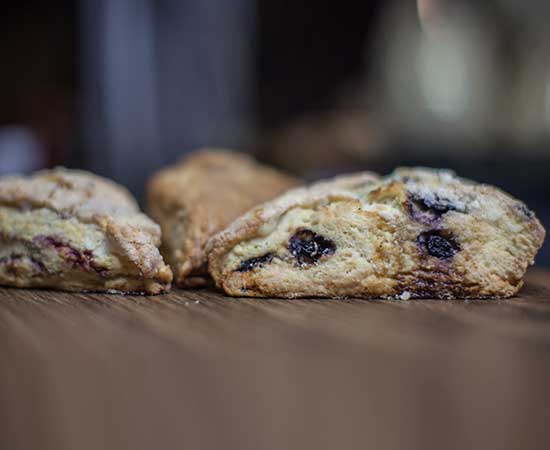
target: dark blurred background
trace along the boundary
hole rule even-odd
[[[53,2],[5,2],[0,19],[0,173],[23,172],[60,164],[92,170],[125,184],[141,199],[146,178],[156,169],[175,161],[183,154],[201,146],[219,146],[240,149],[308,179],[352,170],[369,169],[385,173],[397,165],[421,165],[453,168],[461,175],[499,186],[529,203],[548,228],[550,224],[550,150],[550,1],[488,0],[346,1],[338,2],[274,0],[68,0]],[[537,258],[540,263],[550,265],[548,245]]]

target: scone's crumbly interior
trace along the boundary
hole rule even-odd
[[[347,177],[291,191],[279,198],[258,207],[240,218],[209,242],[209,262],[211,272],[218,286],[232,296],[331,297],[466,298],[511,297],[521,288],[523,275],[543,243],[545,231],[533,213],[522,203],[496,188],[456,177],[452,172],[418,168],[401,168],[383,179],[367,173],[363,182],[346,183]]]
[[[86,172],[58,168],[50,171],[41,171],[29,177],[15,176],[0,179],[0,284],[21,287],[48,287],[66,290],[126,293],[130,292],[156,294],[169,290],[172,275],[170,269],[164,263],[158,249],[160,242],[160,228],[140,211],[136,203],[127,191],[114,183]]]
[[[206,268],[207,259],[205,248],[208,239],[228,225],[240,215],[258,204],[276,197],[285,191],[298,185],[298,180],[269,167],[260,164],[247,155],[220,149],[203,149],[186,156],[182,161],[155,174],[148,184],[148,211],[153,219],[157,221],[162,229],[163,240],[161,249],[164,256],[174,272],[175,283],[181,287],[191,287],[203,285],[211,281]]]

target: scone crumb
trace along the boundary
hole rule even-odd
[[[411,297],[411,295],[409,291],[405,291],[398,297],[402,300],[406,301],[410,299]]]

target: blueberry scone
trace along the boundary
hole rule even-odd
[[[107,180],[86,172],[60,168],[38,172],[31,176],[11,176],[0,179],[0,285],[23,287],[45,287],[74,291],[103,291],[122,293],[139,293],[158,294],[169,289],[172,277],[171,270],[163,261],[158,248],[160,244],[160,227],[139,211],[133,198],[125,189]]]
[[[333,297],[466,298],[511,297],[521,288],[523,275],[543,243],[545,231],[533,213],[522,203],[496,188],[459,178],[449,171],[414,168],[403,168],[384,178],[366,174],[361,184],[357,175],[290,191],[277,199],[257,207],[236,220],[226,229],[211,239],[208,245],[210,271],[218,286],[231,296],[283,297]]]
[[[250,208],[275,197],[298,184],[297,180],[273,169],[259,164],[246,155],[220,150],[203,150],[194,153],[176,165],[161,171],[152,178],[148,187],[148,213],[161,225],[163,236],[162,253],[174,272],[175,282],[182,287],[200,286],[208,280],[205,246],[208,239]]]

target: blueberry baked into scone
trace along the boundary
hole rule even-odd
[[[158,248],[161,236],[159,226],[139,211],[138,207],[131,195],[123,188],[110,181],[87,172],[58,168],[38,172],[30,176],[9,176],[0,179],[0,284],[21,287],[44,287],[74,291],[105,291],[113,293],[137,293],[158,294],[169,290],[172,277],[171,270],[163,261]]]
[[[162,252],[166,260],[172,267],[175,283],[181,287],[194,287],[206,284],[210,278],[207,274],[205,245],[209,238],[221,230],[239,216],[258,204],[276,197],[285,191],[298,185],[298,180],[276,170],[257,163],[250,157],[246,155],[218,149],[206,149],[195,152],[183,159],[180,163],[162,170],[151,179],[148,186],[148,214],[161,225],[163,235]]]
[[[459,178],[449,171],[420,168],[401,168],[383,179],[366,173],[363,181],[346,183],[347,177],[293,190],[275,200],[259,206],[239,218],[208,242],[209,268],[217,285],[231,296],[284,297],[391,297],[404,299],[415,298],[501,298],[513,296],[521,288],[523,275],[543,243],[545,231],[533,213],[523,203],[494,187]]]

